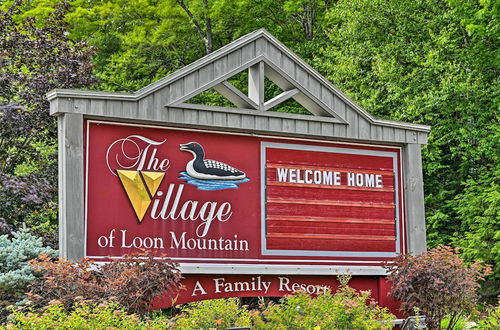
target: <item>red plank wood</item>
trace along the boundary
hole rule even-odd
[[[343,167],[334,168],[330,167],[319,166],[301,165],[294,163],[288,163],[285,162],[281,163],[267,163],[266,168],[288,168],[306,170],[316,170],[336,172],[364,173],[369,174],[378,174],[386,176],[392,176],[394,175],[393,171],[384,170],[373,170]]]
[[[266,196],[266,248],[272,250],[343,251],[396,252],[395,193],[395,183],[394,162],[392,157],[336,152],[319,152],[315,151],[272,148],[266,150]]]
[[[298,216],[307,217],[313,216],[322,217],[330,217],[333,215],[338,218],[367,219],[373,219],[378,220],[382,219],[389,220],[393,220],[395,216],[394,210],[386,208],[374,208],[370,209],[366,208],[360,208],[337,206],[311,205],[289,204],[268,204],[266,207],[267,216],[287,216],[291,214]]]
[[[359,219],[339,218],[317,217],[308,217],[306,218],[298,216],[268,216],[267,219],[269,221],[282,221],[305,222],[313,222],[317,223],[319,222],[346,223],[369,224],[384,224],[393,225],[395,220],[389,220]]]
[[[345,251],[390,252],[395,252],[395,242],[392,240],[368,240],[364,239],[360,240],[338,239],[320,239],[312,240],[308,238],[298,238],[281,237],[277,238],[267,238],[267,248],[275,250],[288,250],[292,251],[296,250],[319,251]]]
[[[312,205],[316,205],[339,206],[352,207],[371,208],[381,208],[394,209],[394,203],[378,203],[356,202],[344,202],[340,201],[320,200],[311,200],[289,199],[281,199],[276,198],[272,199],[267,199],[268,204],[272,203],[283,204],[291,204]]]
[[[302,234],[302,235],[282,233],[275,234],[268,234],[266,238],[278,238],[301,239],[310,239],[314,240],[321,239],[349,240],[380,241],[393,241],[396,239],[391,236],[386,236],[364,235],[338,235],[316,234]]]
[[[382,192],[360,191],[357,190],[341,191],[326,189],[319,189],[304,187],[292,187],[270,186],[268,184],[267,193],[267,199],[278,199],[282,198],[291,199],[318,200],[326,200],[364,203],[365,201],[369,201],[373,203],[385,203],[394,204],[394,193],[388,192]]]
[[[364,169],[371,170],[375,169],[393,172],[393,163],[391,158],[386,157],[363,155],[363,162],[360,164],[360,156],[355,154],[321,152],[313,152],[301,150],[283,149],[268,149],[266,155],[266,160],[268,164],[297,164],[305,166],[320,166],[334,168],[347,168],[363,170]]]
[[[268,220],[267,227],[267,234],[318,234],[345,235],[368,235],[395,236],[395,227],[394,223],[390,224],[371,224],[369,225],[365,224],[340,223],[314,223],[314,225],[305,222],[285,221],[272,221]]]
[[[382,192],[394,192],[394,189],[390,187],[381,188],[365,187],[340,186],[325,185],[317,184],[308,184],[290,183],[280,182],[268,180],[267,182],[267,186],[272,186],[293,187],[316,188],[330,189],[337,190],[348,190],[359,191]]]

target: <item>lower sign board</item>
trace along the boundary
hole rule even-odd
[[[321,294],[328,291],[334,292],[339,288],[340,284],[335,276],[272,275],[190,275],[183,281],[184,287],[176,297],[160,296],[153,302],[153,308],[163,308],[199,300],[238,297],[283,297],[301,291],[313,295]],[[359,291],[369,291],[372,298],[378,301],[381,306],[390,308],[392,312],[399,316],[398,307],[398,302],[386,296],[390,284],[383,277],[363,276],[350,278],[349,286]]]
[[[317,269],[335,266],[378,266],[405,250],[400,147],[368,145],[213,131],[91,120],[84,121],[85,150],[85,196],[86,256],[98,260],[148,250],[159,256],[167,256],[192,273],[234,273],[247,266],[247,274],[270,274],[269,267],[283,267],[277,274],[314,274]]]

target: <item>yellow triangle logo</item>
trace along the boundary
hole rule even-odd
[[[152,198],[155,195],[162,181],[165,174],[166,173],[158,172],[154,172],[143,171],[141,174],[146,184]]]
[[[165,174],[166,173],[148,172],[141,173],[140,171],[122,170],[117,170],[118,175],[128,197],[139,221],[141,223],[146,212],[151,202],[151,196],[154,196]]]

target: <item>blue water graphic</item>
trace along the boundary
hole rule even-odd
[[[181,176],[177,178],[187,181],[186,183],[196,186],[198,190],[209,191],[228,189],[237,189],[239,188],[238,184],[243,183],[250,181],[251,179],[247,178],[236,180],[213,179],[209,180],[201,179],[197,179],[190,176],[185,172],[180,172]]]

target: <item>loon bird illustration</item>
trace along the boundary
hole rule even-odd
[[[185,144],[180,144],[180,150],[189,152],[193,154],[194,158],[186,164],[186,170],[187,174],[192,177],[198,179],[207,179],[230,180],[237,180],[246,178],[246,174],[239,170],[222,162],[208,159],[204,159],[205,155],[203,148],[198,142],[190,142]]]

